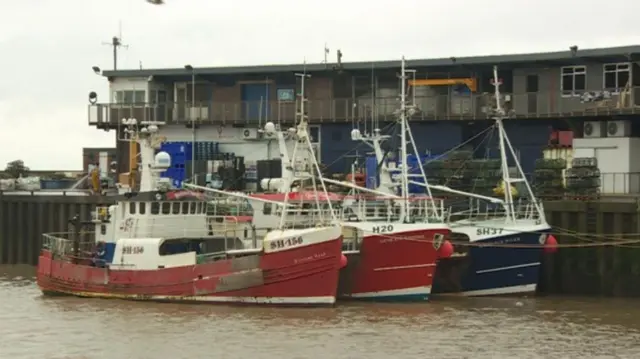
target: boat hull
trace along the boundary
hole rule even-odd
[[[49,250],[43,250],[39,258],[37,282],[43,293],[71,295],[83,297],[116,298],[134,300],[159,301],[281,305],[297,305],[314,306],[331,305],[335,303],[341,254],[341,235],[334,239],[280,251],[254,254],[235,258],[221,260],[211,263],[150,270],[99,268],[84,264],[74,264],[64,258],[56,258]]]
[[[524,232],[484,239],[473,243],[465,257],[454,258],[441,260],[438,264],[438,276],[434,284],[434,294],[443,294],[467,296],[507,296],[532,294],[536,292],[539,279],[539,273],[543,250],[541,240],[547,237],[543,232]],[[496,247],[491,245],[499,245],[504,246],[509,244],[533,246],[537,248],[516,248]]]
[[[436,270],[437,252],[438,242],[434,246],[433,235],[442,234],[446,238],[451,230],[447,228],[435,228],[400,232],[384,235],[370,235],[363,238],[359,252],[344,252],[348,259],[347,266],[340,272],[340,282],[338,293],[340,299],[358,300],[384,302],[407,302],[426,301],[430,298],[433,279]]]

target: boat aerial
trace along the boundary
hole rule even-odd
[[[331,305],[335,303],[339,269],[345,265],[341,250],[342,235],[339,225],[325,225],[319,220],[312,226],[290,228],[285,218],[286,206],[263,199],[258,201],[281,206],[282,221],[264,236],[251,238],[236,232],[237,226],[229,225],[239,220],[233,217],[208,216],[203,193],[196,191],[173,190],[169,180],[158,175],[170,165],[171,159],[165,151],[154,155],[161,141],[158,134],[160,123],[138,123],[133,119],[123,121],[132,142],[140,144],[141,176],[139,191],[130,186],[130,191],[119,196],[115,205],[98,208],[90,221],[82,222],[77,216],[71,221],[76,231],[63,234],[45,234],[37,271],[37,282],[44,294],[72,295],[83,297],[116,298],[136,300],[283,305]],[[95,235],[88,235],[81,231],[83,226],[95,226]],[[330,204],[327,213],[317,213],[325,217],[332,212]]]

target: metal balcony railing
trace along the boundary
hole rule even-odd
[[[89,106],[89,125],[115,125],[124,118],[132,117],[149,121],[153,120],[171,123],[226,124],[258,124],[266,121],[283,122],[294,122],[297,106],[294,102],[260,101],[217,102],[212,101],[200,103],[156,103],[116,104],[104,103]],[[579,116],[599,116],[640,113],[640,91],[631,90],[624,95],[614,94],[607,100],[592,102],[583,102],[579,94],[572,96],[563,96],[560,92],[504,94],[503,104],[509,115],[516,118],[545,118]],[[360,99],[310,98],[307,107],[308,115],[311,122],[345,122],[367,119],[374,117],[382,121],[394,119],[394,111],[399,107],[397,98]],[[472,94],[470,95],[443,95],[427,97],[415,97],[415,102],[419,110],[412,119],[416,121],[443,120],[467,120],[488,118],[486,109],[491,107],[494,102],[490,94]]]

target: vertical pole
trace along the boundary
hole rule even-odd
[[[409,219],[409,211],[407,211],[408,196],[409,192],[408,187],[408,177],[407,144],[406,131],[407,133],[406,122],[406,87],[405,64],[405,59],[403,55],[401,66],[401,96],[400,100],[401,108],[400,114],[401,130],[401,147],[402,169],[402,178],[401,195],[403,204],[401,208],[401,220],[406,223]]]
[[[196,129],[195,116],[192,115],[192,140],[191,173],[191,181],[197,185],[198,183],[195,177],[195,166],[196,166],[195,162],[196,140]],[[192,69],[192,77],[191,81],[192,89],[192,99],[191,104],[192,108],[190,112],[195,113],[195,69]]]
[[[120,46],[120,42],[118,38],[114,36],[112,40],[113,54],[113,65],[114,71],[117,70],[117,55],[118,47]]]

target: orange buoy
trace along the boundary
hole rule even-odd
[[[454,247],[452,243],[448,240],[444,240],[446,241],[443,241],[439,249],[438,250],[438,254],[439,258],[449,258],[453,255],[454,251]]]
[[[546,239],[545,243],[544,244],[544,253],[552,254],[553,253],[557,252],[558,248],[557,249],[558,244],[557,239],[551,234],[549,234]]]
[[[346,256],[343,254],[341,254],[340,263],[340,267],[341,269],[347,266],[348,261]]]

